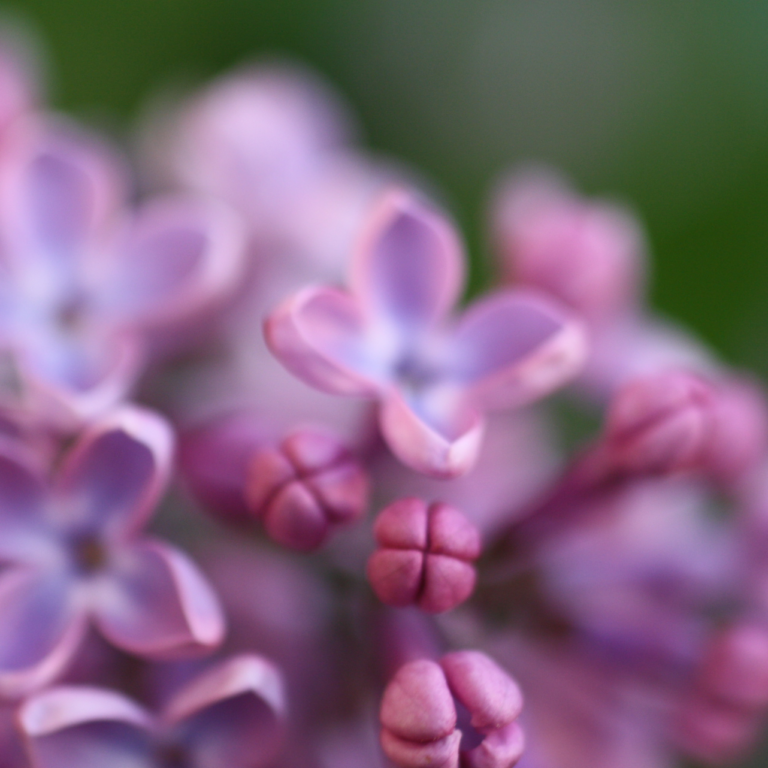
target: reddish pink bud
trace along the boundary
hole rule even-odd
[[[697,686],[707,693],[740,708],[752,708],[758,711],[768,706],[768,628],[750,623],[739,623],[725,628],[712,643],[702,666]]]
[[[335,437],[322,432],[305,429],[288,435],[278,447],[268,447],[254,452],[249,464],[246,497],[250,512],[260,518],[269,536],[282,545],[305,552],[321,546],[334,526],[348,524],[358,519],[366,509],[368,497],[368,481],[364,470],[342,443]]]
[[[760,716],[751,711],[744,711],[714,699],[698,696],[690,699],[685,705],[675,726],[673,734],[676,744],[687,756],[707,764],[718,765],[731,762],[744,754],[755,741],[760,725]]]
[[[668,371],[660,374],[632,381],[617,394],[609,410],[606,433],[606,445],[610,462],[621,470],[636,473],[668,473],[692,469],[702,465],[713,431],[713,393],[709,386],[697,376],[682,371]]]
[[[402,607],[415,604],[425,611],[432,613],[440,613],[453,608],[468,598],[474,588],[476,575],[472,562],[478,558],[481,550],[480,536],[476,527],[457,509],[441,503],[427,504],[418,498],[406,498],[395,502],[380,513],[375,524],[374,532],[379,548],[369,559],[367,570],[369,580],[378,597],[387,605]]]
[[[737,380],[728,382],[718,387],[714,410],[714,433],[707,450],[707,467],[712,474],[723,482],[730,483],[738,480],[757,466],[766,454],[768,439],[768,416],[764,395],[757,387],[748,382]]]
[[[403,768],[458,768],[459,764],[464,768],[511,768],[520,758],[524,747],[522,732],[516,721],[522,707],[522,697],[516,684],[497,664],[480,652],[463,651],[446,655],[439,663],[425,659],[409,662],[400,668],[385,690],[380,713],[382,748],[392,761]],[[456,700],[469,712],[470,722],[464,726],[457,726]],[[469,736],[467,743],[476,746],[462,747],[464,736]]]
[[[254,415],[246,413],[235,413],[213,420],[197,428],[182,434],[180,445],[180,466],[185,479],[196,498],[214,515],[230,522],[243,522],[250,518],[245,498],[245,488],[249,461],[254,452],[265,444],[265,437],[262,427]]]

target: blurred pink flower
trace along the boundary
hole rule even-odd
[[[504,292],[475,303],[456,324],[447,317],[463,282],[463,268],[460,245],[452,228],[444,219],[407,193],[396,190],[386,195],[372,215],[350,268],[350,293],[331,287],[308,287],[280,305],[267,320],[264,331],[271,350],[294,374],[322,391],[343,395],[376,398],[380,400],[379,423],[386,442],[402,462],[420,471],[447,478],[467,471],[476,459],[484,429],[483,411],[492,408],[518,406],[544,396],[576,374],[586,352],[581,324],[552,302],[527,292]]]
[[[4,447],[0,456],[0,557],[7,565],[0,578],[0,695],[11,697],[22,695],[53,680],[67,667],[81,643],[91,621],[111,643],[134,654],[160,658],[208,651],[223,638],[224,623],[215,594],[194,564],[176,548],[140,535],[167,483],[171,465],[172,435],[165,421],[151,413],[127,405],[103,418],[79,438],[49,483],[21,448]]]

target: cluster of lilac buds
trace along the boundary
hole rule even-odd
[[[0,768],[513,768],[668,768],[693,759],[712,766],[737,759],[757,741],[768,702],[768,405],[759,384],[726,366],[684,332],[655,317],[645,303],[646,244],[634,215],[615,203],[582,199],[550,170],[515,172],[498,187],[490,221],[501,286],[463,307],[465,253],[452,221],[402,167],[388,167],[355,145],[349,116],[327,85],[297,67],[252,64],[154,112],[142,129],[137,156],[124,156],[90,131],[46,110],[33,77],[11,51],[0,49],[0,653]],[[569,456],[555,429],[573,411],[598,416],[603,425]]]

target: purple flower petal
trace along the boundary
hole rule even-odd
[[[233,285],[243,266],[244,238],[238,219],[225,208],[190,199],[168,199],[154,202],[144,208],[128,227],[102,300],[104,312],[124,324],[145,326],[177,320],[187,316],[218,298]]]
[[[543,297],[528,292],[510,291],[479,301],[465,313],[458,326],[454,340],[454,353],[451,357],[453,372],[468,389],[467,396],[472,402],[487,408],[519,406],[544,396],[576,375],[586,356],[586,339],[580,322]]]
[[[68,525],[96,529],[114,535],[125,535],[140,528],[151,514],[158,499],[165,488],[171,467],[173,436],[168,424],[154,413],[132,406],[125,406],[113,412],[84,434],[67,457],[54,485],[54,494],[58,499],[57,509],[70,516],[60,522]]]
[[[39,528],[44,507],[44,485],[40,470],[33,457],[29,455],[22,445],[6,440],[0,440],[0,543],[0,559],[21,560],[35,559],[37,541],[39,537]]]
[[[285,710],[283,683],[277,668],[264,658],[254,655],[242,655],[220,664],[192,682],[176,695],[166,708],[165,721],[172,725],[177,725],[188,750],[194,757],[194,764],[206,768],[259,768],[270,763],[274,758],[282,740]]]
[[[385,317],[396,327],[407,333],[433,325],[449,311],[457,300],[464,281],[462,250],[456,234],[447,221],[403,190],[395,189],[383,198],[371,218],[354,257],[350,283],[363,307],[373,315]]]
[[[75,607],[69,581],[60,571],[41,571],[17,567],[7,570],[0,577],[0,652],[0,696],[12,698],[24,695],[50,682],[63,671],[74,655],[84,636],[87,626],[85,615]]]
[[[90,339],[85,343],[72,340],[68,343],[44,333],[34,338],[28,338],[18,346],[18,369],[27,387],[33,409],[64,430],[71,430],[100,416],[127,396],[144,360],[144,351],[139,339],[132,335],[111,333]]]
[[[225,629],[223,616],[214,592],[198,569],[188,557],[176,549],[162,543],[146,541],[123,550],[117,555],[108,583],[100,594],[94,607],[94,618],[101,632],[115,645],[132,653],[158,658],[169,658],[211,650],[221,642]]]
[[[397,390],[391,390],[382,403],[379,415],[381,430],[391,450],[403,463],[423,473],[440,477],[455,477],[469,470],[474,463],[480,448],[484,427],[483,419],[476,413],[457,414],[456,427],[447,434],[437,430],[420,417]]]
[[[378,351],[367,349],[364,318],[355,299],[342,290],[322,288],[306,288],[287,300],[272,313],[265,323],[265,338],[271,350],[291,372],[307,383],[332,394],[372,396],[379,392],[381,375],[371,356]]]
[[[103,237],[111,215],[123,197],[123,172],[113,156],[95,137],[80,132],[67,125],[50,122],[43,124],[32,121],[19,125],[13,161],[5,166],[0,181],[0,217],[3,222],[4,236],[12,244],[11,255],[17,254],[25,260],[42,259],[39,265],[56,272],[64,279],[73,277],[76,261],[82,266],[84,258],[94,253],[94,245]],[[19,268],[29,271],[29,265],[18,264]]]
[[[18,719],[19,727],[26,738],[30,758],[35,768],[150,768],[156,768],[149,732],[153,724],[150,716],[132,701],[112,691],[84,686],[61,686],[46,691],[26,701],[19,710]]]

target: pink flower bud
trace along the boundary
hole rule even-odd
[[[511,768],[519,759],[524,747],[522,732],[516,722],[522,707],[522,697],[516,684],[498,665],[482,653],[471,651],[461,651],[446,655],[440,662],[422,659],[407,663],[400,668],[385,690],[380,713],[382,747],[389,758],[401,768],[458,768],[459,764],[466,768]],[[458,723],[456,700],[469,712],[469,723]]]
[[[468,598],[474,588],[476,575],[472,562],[478,558],[481,550],[480,536],[476,527],[457,509],[441,503],[428,504],[418,498],[405,498],[392,504],[381,512],[374,527],[374,532],[379,548],[369,559],[367,570],[369,580],[378,597],[387,605],[402,607],[415,604],[423,610],[432,613],[440,613],[453,608]]]
[[[768,701],[768,629],[751,622],[739,622],[726,627],[717,634],[705,655],[691,692],[683,702],[675,729],[675,735],[680,746],[690,755],[706,762],[718,762],[729,761],[746,752],[755,739]]]
[[[605,440],[609,461],[620,470],[636,473],[668,473],[692,469],[702,465],[713,430],[713,392],[703,380],[692,374],[680,371],[667,371],[656,375],[634,380],[620,390],[609,409]]]
[[[505,271],[514,282],[539,289],[556,297],[591,321],[606,321],[635,304],[643,282],[644,242],[638,224],[629,213],[618,206],[607,202],[592,202],[578,197],[551,173],[533,172],[513,178],[503,186],[497,200],[495,215],[496,238]]]
[[[240,412],[213,420],[182,435],[180,447],[180,458],[181,470],[187,483],[195,496],[211,514],[230,522],[244,522],[250,518],[245,498],[245,488],[249,461],[254,452],[265,444],[265,437],[262,427],[254,415]]]
[[[323,543],[333,527],[352,523],[362,515],[367,505],[368,495],[368,482],[366,473],[344,445],[333,435],[304,428],[286,437],[278,447],[267,447],[254,452],[249,465],[246,496],[249,511],[261,519],[269,536],[284,546],[304,551],[314,550]]]
[[[714,434],[708,445],[707,462],[709,471],[722,482],[729,483],[737,481],[757,466],[765,455],[768,442],[768,414],[763,393],[751,383],[743,380],[733,380],[718,387],[714,410]]]
[[[768,705],[768,628],[747,622],[730,626],[721,631],[711,644],[699,674],[698,687],[709,694],[740,708],[751,708],[759,711]]]

